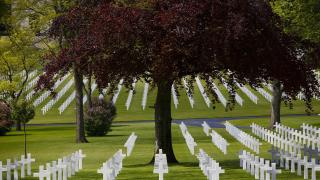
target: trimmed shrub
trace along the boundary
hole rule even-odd
[[[11,115],[11,110],[10,106],[5,102],[6,101],[0,100],[0,136],[2,136],[6,134],[7,132],[11,131],[11,127],[13,126],[14,122],[10,119]]]
[[[92,107],[86,110],[84,119],[85,121],[85,129],[88,136],[103,136],[107,134],[111,129],[112,122],[116,115],[116,107],[110,102],[108,102],[102,99],[93,99],[92,103]]]

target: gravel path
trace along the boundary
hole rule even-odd
[[[179,119],[173,120],[173,123],[178,124],[179,124],[183,121],[186,125],[191,126],[198,126],[200,127],[203,121],[206,121],[210,127],[215,128],[224,128],[223,122],[225,121],[236,120],[252,119],[263,118],[270,118],[270,116],[241,116],[239,117],[235,117],[215,118],[207,118],[187,119]],[[150,123],[154,123],[154,121],[152,120],[134,120],[132,121],[128,121],[114,122],[113,125],[131,124]],[[73,126],[76,124],[74,123],[54,123],[50,124],[27,124],[27,126],[39,127],[44,126]],[[284,115],[280,117],[304,117],[309,115],[303,114],[291,114],[289,115]],[[315,114],[314,114],[310,116],[319,116]],[[244,128],[249,128],[247,127],[241,127]]]

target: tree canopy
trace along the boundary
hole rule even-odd
[[[302,0],[273,0],[272,4],[275,11],[281,18],[283,22],[283,26],[285,30],[285,32],[291,35],[296,37],[300,42],[301,46],[302,46],[306,49],[306,53],[304,55],[304,59],[309,63],[315,68],[319,68],[320,64],[320,13],[319,9],[320,5],[320,1],[316,0],[310,0],[306,1]]]
[[[47,56],[46,74],[41,78],[40,86],[45,87],[52,80],[53,74],[60,72],[67,72],[71,67],[73,62],[79,64],[85,75],[91,69],[100,87],[105,87],[109,83],[115,85],[121,78],[125,78],[125,84],[129,87],[134,78],[152,80],[155,84],[163,80],[180,82],[181,77],[201,75],[206,79],[210,76],[214,77],[227,76],[230,82],[236,80],[254,85],[258,85],[262,80],[278,79],[284,84],[284,91],[293,98],[297,92],[303,89],[308,100],[316,89],[317,83],[311,71],[298,57],[301,52],[296,49],[296,42],[284,33],[281,27],[280,19],[272,10],[269,4],[265,1],[237,0],[222,2],[215,0],[189,0],[185,1],[175,0],[151,1],[146,9],[133,6],[121,6],[113,2],[103,1],[98,6],[77,6],[71,9],[66,13],[55,19],[51,28],[51,36],[58,39],[63,34],[67,46],[57,54]]]

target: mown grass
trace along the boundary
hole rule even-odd
[[[119,148],[123,148],[124,143],[132,131],[136,132],[138,138],[134,149],[132,155],[124,160],[124,167],[117,179],[147,179],[158,179],[157,175],[153,173],[153,165],[149,163],[153,156],[154,132],[154,123],[133,124],[128,124],[114,125],[111,132],[106,136],[102,137],[88,137],[90,143],[84,144],[75,144],[75,126],[49,127],[28,127],[28,152],[31,152],[36,159],[36,162],[33,167],[33,171],[37,171],[38,165],[55,160],[76,150],[81,148],[87,156],[84,161],[84,169],[70,179],[92,180],[90,179],[102,179],[101,175],[95,172],[102,164],[106,160],[112,156]],[[242,149],[247,149],[241,144],[227,133],[224,129],[214,129],[220,134],[230,143],[226,156],[211,143],[211,139],[204,134],[201,127],[188,127],[190,132],[198,144],[198,148],[203,148],[212,158],[218,161],[226,172],[221,175],[221,179],[252,179],[254,178],[239,167],[238,152]],[[180,164],[169,164],[169,174],[165,174],[165,179],[172,179],[179,180],[183,179],[202,180],[206,179],[198,167],[198,162],[196,158],[191,155],[180,132],[178,125],[174,124],[172,129],[173,135],[173,143],[176,156]],[[23,134],[19,132],[11,132],[6,136],[0,137],[0,160],[5,161],[6,158],[10,158],[19,157],[23,152]],[[318,126],[320,126],[320,117],[287,117],[283,118],[283,123],[291,127],[297,128],[304,122]],[[268,125],[267,119],[250,119],[248,120],[235,120],[230,122],[234,124],[244,126],[249,126],[253,121],[264,126]],[[284,170],[277,178],[285,180],[290,179],[294,180],[303,178]],[[259,156],[270,159],[270,156],[267,151],[271,146],[264,141]],[[250,133],[250,129],[243,130]],[[26,179],[36,179],[30,177]]]
[[[174,119],[204,118],[230,117],[245,116],[251,115],[254,116],[270,115],[270,103],[256,91],[248,87],[259,99],[258,104],[254,104],[242,91],[238,90],[238,94],[243,98],[244,102],[243,106],[236,104],[234,109],[231,111],[226,111],[220,102],[215,104],[213,109],[212,105],[209,109],[205,103],[201,94],[197,86],[195,85],[194,99],[195,103],[194,108],[191,108],[188,98],[184,89],[179,90],[180,97],[179,98],[179,104],[177,109],[174,108],[173,101],[171,106],[172,110],[172,115]],[[144,85],[144,82],[138,82],[136,86],[136,92],[133,97],[129,110],[126,109],[125,105],[128,95],[128,89],[122,88],[116,103],[118,114],[115,121],[150,120],[154,120],[154,106],[157,90],[156,88],[153,89],[149,88],[146,110],[143,110],[141,105]],[[57,123],[67,123],[74,122],[75,118],[75,104],[74,100],[62,115],[58,115],[58,107],[70,96],[73,91],[72,87],[46,115],[42,115],[40,109],[50,100],[48,99],[38,107],[37,106],[36,116],[30,123],[36,124]],[[283,104],[281,110],[281,114],[301,114],[305,113],[305,107],[303,101],[294,101],[293,109],[290,109]],[[217,81],[215,82],[226,99],[228,98],[227,89]],[[320,101],[313,101],[314,113],[320,113]],[[60,86],[63,86],[68,82],[66,81]],[[98,96],[97,90],[93,93]],[[110,99],[110,96],[106,96],[106,99]],[[62,88],[63,87],[59,87],[58,90]]]

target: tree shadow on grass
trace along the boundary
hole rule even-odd
[[[171,166],[175,166],[190,167],[198,167],[199,165],[199,163],[197,162],[182,162],[178,163],[170,164]]]
[[[128,125],[113,125],[110,127],[126,127],[130,125]]]
[[[153,165],[149,163],[141,163],[143,164],[138,164],[124,165],[124,167],[129,168],[134,168],[145,167]]]
[[[3,137],[13,137],[20,136],[24,136],[24,134],[7,134],[3,136],[0,136],[0,138]],[[33,135],[31,134],[27,134],[27,136],[29,135]]]
[[[226,160],[222,161],[219,161],[220,165],[227,169],[240,169],[240,160]]]
[[[114,137],[123,137],[128,135],[105,135],[103,136],[86,136],[89,138],[101,138]]]

